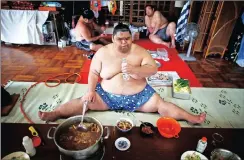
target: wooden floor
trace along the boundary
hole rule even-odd
[[[74,73],[79,72],[81,68],[86,57],[84,56],[86,52],[77,49],[73,46],[60,49],[55,46],[47,46],[29,45],[19,46],[15,45],[7,46],[4,44],[2,44],[1,49],[1,84],[5,84],[8,80],[19,81],[24,81],[33,82],[45,80],[49,77],[59,74],[64,73]],[[198,60],[194,62],[187,62],[189,66],[197,77],[204,87],[215,87],[220,88],[224,87],[231,88],[244,88],[244,69],[236,65],[219,58],[214,58],[202,59],[202,56],[200,54],[196,56]]]
[[[76,49],[76,47],[68,47],[60,49],[55,46],[42,46],[34,45],[16,46],[18,45],[10,46],[2,45],[1,52],[1,68],[2,66],[1,75],[1,84],[5,84],[8,80],[19,81],[23,81],[34,82],[46,80],[48,78],[55,75],[65,73],[74,73],[79,72],[81,68],[86,57],[83,56],[86,52]]]

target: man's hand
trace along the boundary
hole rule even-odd
[[[131,65],[132,64],[127,63],[123,63],[121,67],[123,68],[121,68],[122,72],[123,73],[132,74],[136,74],[134,72],[136,67]]]
[[[96,92],[94,91],[89,91],[84,95],[83,100],[88,102],[91,103],[95,102],[96,98]]]
[[[101,30],[103,33],[106,29],[106,27],[104,26],[103,27],[102,25]]]
[[[148,31],[150,34],[153,33],[154,29],[152,27],[148,27]]]
[[[100,36],[98,37],[103,38],[108,36],[105,34],[100,34]]]
[[[135,72],[138,67],[133,66],[127,63],[123,64],[121,69],[122,71],[122,73],[126,73],[130,75],[130,77],[132,77],[134,79],[141,79],[143,78],[135,73],[137,72]]]

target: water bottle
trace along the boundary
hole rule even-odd
[[[27,154],[31,156],[34,156],[36,153],[36,149],[35,149],[33,144],[32,139],[27,136],[23,137],[23,142],[22,143],[25,149]]]
[[[123,73],[123,79],[125,80],[129,80],[130,78],[129,74],[125,73]],[[127,63],[126,58],[123,58],[122,61],[122,67],[126,65]]]
[[[109,28],[109,21],[107,19],[105,23],[106,28]]]
[[[203,138],[199,140],[197,146],[196,151],[201,152],[199,153],[203,153],[207,146],[207,138],[205,137],[201,137]]]

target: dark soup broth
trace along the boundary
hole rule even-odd
[[[85,124],[88,128],[88,131],[82,131],[78,129],[79,122],[76,123],[63,130],[61,134],[59,136],[58,142],[61,147],[67,150],[82,150],[87,148],[91,146],[96,143],[99,139],[101,135],[101,130],[97,123],[92,123],[84,122],[84,126]]]

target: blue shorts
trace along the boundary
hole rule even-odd
[[[76,43],[76,47],[80,49],[86,50],[87,51],[91,51],[90,46],[92,43],[93,42],[88,42],[85,40],[80,40],[82,41],[77,41]]]
[[[155,92],[155,91],[151,86],[147,84],[145,88],[140,92],[136,94],[132,95],[122,95],[112,94],[107,92],[103,90],[100,83],[98,83],[96,87],[96,91],[107,105],[111,110],[119,110],[134,111],[140,107],[144,104],[152,97]]]
[[[90,46],[92,44],[102,44],[99,40],[91,42],[89,42],[85,40],[80,40],[82,41],[77,41],[76,43],[76,47],[80,49],[82,49],[87,51],[91,51]]]
[[[156,35],[160,37],[160,39],[161,39],[166,42],[169,42],[170,40],[170,36],[169,36],[166,34],[167,26],[161,29],[156,32]]]

